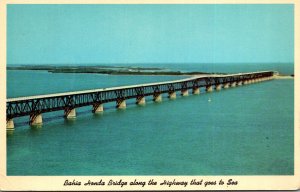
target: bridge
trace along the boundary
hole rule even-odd
[[[116,108],[126,108],[126,100],[135,98],[138,105],[142,105],[146,103],[145,96],[153,96],[153,101],[158,102],[162,101],[162,94],[167,94],[170,99],[176,98],[176,92],[181,92],[181,96],[187,96],[190,89],[193,94],[200,94],[200,88],[204,87],[206,92],[211,92],[215,89],[216,90],[226,89],[230,87],[234,87],[273,79],[276,72],[272,71],[258,71],[260,72],[242,73],[223,75],[201,75],[179,80],[126,86],[98,89],[52,94],[23,97],[13,98],[8,98],[6,104],[6,126],[7,130],[14,130],[14,118],[25,116],[29,116],[29,123],[31,126],[42,125],[42,114],[44,113],[64,110],[64,117],[68,119],[76,117],[76,108],[87,106],[92,106],[92,113],[98,113],[103,111],[103,104],[111,102],[116,102]]]

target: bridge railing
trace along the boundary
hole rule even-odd
[[[196,77],[180,80],[157,83],[153,83],[130,86],[126,86],[96,90],[81,91],[62,94],[56,94],[18,98],[8,99],[6,105],[6,119],[8,121],[16,117],[27,116],[35,117],[39,114],[62,110],[68,110],[91,105],[94,106],[98,106],[110,102],[117,101],[119,103],[128,99],[137,98],[142,98],[146,96],[151,96],[156,97],[162,94],[166,93],[170,94],[179,91],[184,91],[192,89],[197,89],[203,87],[208,87],[227,84],[225,83],[244,82],[255,79],[261,79],[273,76],[273,71],[263,71],[265,72],[245,73],[229,75],[214,75],[202,77]]]

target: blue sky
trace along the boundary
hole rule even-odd
[[[294,62],[294,5],[289,5],[7,5],[7,64],[73,64],[96,63],[218,63],[263,63]]]

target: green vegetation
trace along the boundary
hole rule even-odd
[[[96,73],[100,74],[117,75],[191,75],[204,74],[208,74],[210,73],[198,72],[192,72],[170,71],[166,71],[166,70],[162,68],[140,67],[128,67],[120,66],[122,67],[110,66],[65,66],[43,65],[24,65],[22,66],[9,66],[8,65],[7,70],[45,70],[52,73]]]

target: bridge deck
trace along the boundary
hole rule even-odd
[[[224,88],[234,87],[237,85],[247,84],[260,81],[272,79],[271,77],[274,76],[275,71],[258,71],[260,72],[228,74],[224,75],[216,74],[196,75],[188,78],[170,81],[123,86],[107,88],[78,91],[51,94],[39,95],[15,98],[8,98],[6,104],[6,111],[7,129],[14,129],[13,118],[25,116],[29,115],[29,125],[42,124],[42,113],[52,112],[56,111],[63,110],[65,118],[72,118],[76,116],[76,108],[88,106],[92,106],[92,113],[103,111],[103,103],[116,102],[116,108],[126,108],[126,100],[135,98],[137,104],[141,104],[145,103],[145,97],[152,95],[155,102],[160,102],[163,94],[169,94],[169,98],[175,98],[176,94],[176,91],[181,91],[181,96],[187,96],[190,88],[193,92],[193,94],[200,94],[200,88],[205,87],[207,92],[211,92],[213,87],[217,90]]]
[[[29,96],[13,98],[9,98],[8,97],[7,102],[21,101],[26,100],[38,99],[55,97],[71,95],[84,94],[92,93],[95,92],[110,91],[124,89],[134,88],[139,87],[143,87],[159,85],[182,82],[189,81],[202,78],[211,77],[229,77],[247,75],[263,73],[271,71],[257,71],[259,72],[244,73],[240,73],[224,75],[213,74],[209,75],[208,74],[202,75],[196,75],[189,78],[182,79],[178,80],[168,81],[153,83],[140,84],[123,86],[106,88],[96,89],[87,90],[79,91],[67,92],[50,94],[38,95],[33,96]]]

